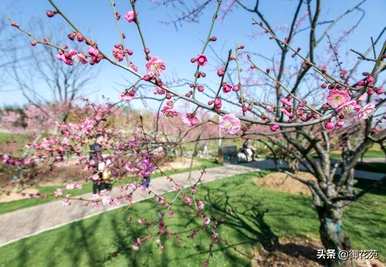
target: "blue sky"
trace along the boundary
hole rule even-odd
[[[214,4],[210,5],[200,19],[199,23],[185,24],[177,30],[171,25],[160,23],[175,18],[178,12],[170,7],[159,7],[148,0],[138,0],[138,11],[141,18],[143,31],[152,53],[165,60],[167,64],[167,77],[191,78],[195,68],[190,62],[190,58],[199,53],[208,30],[211,16],[214,10]],[[108,0],[56,0],[56,2],[78,27],[92,36],[98,43],[101,49],[109,52],[114,44],[118,42],[118,36],[112,16],[112,11]],[[224,20],[220,20],[216,25],[214,33],[219,38],[215,45],[217,51],[225,58],[228,49],[233,48],[238,44],[243,43],[251,50],[270,55],[274,48],[272,42],[267,41],[265,36],[251,38],[252,23],[252,16],[239,9],[235,9]],[[342,49],[354,48],[359,51],[368,48],[370,37],[378,34],[385,25],[386,0],[369,0],[362,6],[366,11],[366,16],[361,24],[350,37],[350,41],[345,43]],[[49,20],[45,15],[45,11],[51,7],[46,0],[0,0],[0,13],[13,18],[22,25],[27,23],[34,18],[41,17],[46,24],[60,20],[59,16]],[[131,76],[112,67],[105,63],[100,66],[99,74],[90,85],[93,91],[99,90],[89,97],[99,99],[102,94],[115,99],[117,98],[120,85]],[[291,0],[262,0],[261,7],[267,19],[276,27],[290,24],[290,16],[294,11],[297,1]],[[321,20],[325,20],[334,18],[360,1],[342,0],[327,0],[323,2]],[[121,26],[127,35],[127,46],[135,52],[134,60],[141,68],[143,64],[140,44],[136,34],[135,27],[122,21]],[[0,93],[0,104],[21,104],[25,102],[21,94],[15,91],[8,91],[14,89],[11,84],[2,86]],[[335,29],[333,33],[338,34],[352,24],[358,13],[346,17]],[[214,70],[218,65],[213,54],[207,53],[210,63],[206,71]],[[122,12],[129,10],[129,0],[117,0],[118,8]],[[253,4],[253,0],[246,0],[245,3]],[[301,13],[305,13],[305,5]],[[212,83],[208,77],[208,83]],[[302,39],[299,40],[301,46]]]

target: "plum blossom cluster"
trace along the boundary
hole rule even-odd
[[[28,105],[23,111],[25,117],[25,121],[27,128],[31,131],[47,131],[55,127],[57,121],[61,120],[64,114],[68,112],[68,106],[66,105],[54,104],[56,105],[51,105],[43,106],[39,107],[34,105]]]
[[[302,121],[308,121],[312,119],[318,118],[318,114],[315,113],[306,108],[306,102],[302,101],[298,103],[296,107],[293,106],[293,98],[290,96],[280,99],[282,106],[280,110],[286,117],[289,121],[299,119]]]
[[[129,101],[133,99],[135,97],[136,93],[136,88],[134,87],[129,88],[131,89],[127,89],[121,93],[120,98],[121,100],[125,101]]]
[[[196,64],[201,67],[202,66],[206,65],[207,61],[208,63],[207,57],[203,54],[199,54],[199,55],[191,59],[192,64],[193,63],[197,63]]]
[[[239,119],[233,114],[227,114],[221,117],[220,116],[219,126],[223,131],[231,135],[234,135],[241,131],[241,123]]]
[[[134,174],[136,174],[143,178],[145,178],[150,177],[153,172],[156,168],[155,164],[152,162],[151,157],[150,155],[145,153],[145,154],[140,155],[141,159],[134,162],[130,162],[126,163],[125,167],[128,172]]]
[[[30,148],[34,149],[34,157],[36,157],[40,159],[51,159],[55,162],[63,161],[64,159],[65,154],[70,148],[69,144],[66,139],[62,139],[53,137],[48,137],[50,138],[44,138],[42,141],[34,143],[30,145]]]
[[[20,112],[18,112],[10,110],[11,111],[6,111],[1,114],[0,115],[0,126],[7,129],[12,129],[16,127],[18,122],[21,120],[21,116]]]
[[[126,57],[124,56],[129,56],[133,55],[133,51],[129,49],[125,48],[124,47],[122,44],[115,44],[113,48],[113,54],[114,58],[120,62]]]
[[[29,157],[22,158],[11,156],[13,155],[5,154],[0,154],[0,162],[5,165],[9,166],[22,167],[29,167],[34,165],[35,164],[34,159],[33,159]]]
[[[223,105],[222,103],[222,99],[220,97],[216,97],[214,100],[210,100],[208,101],[208,105],[212,106],[213,104],[213,107],[216,112],[220,112]]]
[[[168,100],[164,106],[162,107],[161,112],[167,117],[174,117],[178,116],[178,112],[174,109],[174,102],[172,100]]]
[[[376,109],[376,103],[367,101],[374,92],[380,97],[384,94],[383,88],[378,88],[374,86],[375,80],[369,73],[364,73],[365,78],[354,84],[355,91],[351,91],[347,88],[342,87],[338,85],[334,85],[330,84],[329,86],[322,84],[322,88],[328,88],[327,102],[323,107],[325,111],[331,108],[336,112],[336,116],[325,123],[326,129],[330,130],[342,128],[345,124],[345,122],[353,122],[366,119],[373,115]],[[381,98],[376,99],[378,102]]]
[[[145,66],[146,66],[146,70],[147,72],[143,79],[148,81],[154,78],[155,79],[159,77],[166,69],[166,65],[164,61],[158,58],[159,57],[152,56],[147,62]]]
[[[188,126],[192,127],[197,125],[198,123],[199,125],[199,120],[196,115],[195,113],[187,113],[182,117],[182,121]]]
[[[61,49],[59,51],[57,55],[57,58],[63,62],[68,65],[73,65],[75,61],[79,62],[82,64],[91,64],[91,65],[99,63],[104,57],[99,51],[97,48],[93,47],[89,47],[88,51],[88,55],[85,54],[74,49],[67,50]]]
[[[125,20],[129,23],[135,22],[136,18],[136,13],[133,11],[128,11],[124,16]]]

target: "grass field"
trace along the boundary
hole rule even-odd
[[[32,140],[30,136],[26,134],[16,133],[8,133],[0,132],[0,147],[1,151],[0,153],[4,153],[4,152],[8,153],[10,152],[18,156],[21,155],[25,145]]]
[[[0,144],[8,142],[24,143],[29,138],[28,136],[24,134],[14,133],[8,133],[0,132]]]
[[[128,208],[122,208],[25,239],[0,248],[0,266],[12,267],[17,266],[182,266],[201,266],[202,262],[207,259],[210,239],[207,232],[200,232],[193,241],[189,236],[191,230],[202,224],[201,219],[194,218],[178,201],[174,207],[175,217],[166,219],[170,232],[178,233],[179,239],[172,237],[168,239],[161,238],[160,242],[165,246],[161,251],[155,241],[147,241],[138,252],[131,249],[132,239],[145,234],[148,227],[135,223],[140,216],[150,220],[158,217],[160,209],[151,201],[145,201]],[[256,172],[227,178],[200,186],[198,192],[199,197],[206,200],[206,210],[214,218],[222,222],[218,227],[221,241],[213,247],[213,255],[208,266],[249,266],[252,251],[259,247],[269,247],[277,237],[318,239],[318,221],[315,213],[311,207],[311,200],[307,197],[272,191],[255,185]],[[376,191],[366,195],[348,209],[345,215],[344,229],[350,236],[355,249],[377,249],[382,260],[386,259],[386,215],[385,188],[378,187]]]
[[[384,152],[383,152],[378,144],[375,144],[365,153],[363,158],[365,159],[376,158],[380,158],[384,159],[385,157],[385,156]],[[337,159],[340,158],[340,152],[338,151],[333,151],[332,153],[331,151],[331,156],[333,159]]]
[[[25,208],[37,205],[46,203],[50,201],[55,200],[53,193],[60,185],[56,185],[54,186],[50,186],[38,187],[39,192],[46,197],[33,199],[24,199],[8,202],[0,203],[0,214],[10,212],[18,209]],[[92,182],[88,182],[83,184],[82,188],[64,192],[68,193],[67,192],[74,196],[76,196],[92,192]],[[202,159],[196,159],[197,164],[191,170],[198,170],[204,168],[208,168],[220,166],[214,162],[210,160]],[[180,169],[176,169],[163,172],[163,175],[170,175],[189,171],[189,168],[182,168]],[[128,178],[117,181],[116,185],[128,183],[134,178]],[[161,176],[160,172],[156,171],[152,178]]]

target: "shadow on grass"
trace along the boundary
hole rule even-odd
[[[218,222],[219,242],[210,250],[211,231],[207,230],[194,240],[188,240],[192,230],[200,228],[202,222],[187,211],[179,202],[175,209],[176,214],[173,220],[168,223],[170,231],[173,237],[168,239],[164,236],[159,240],[164,246],[164,250],[159,250],[155,242],[147,242],[138,252],[131,249],[132,242],[135,238],[146,234],[146,227],[137,224],[136,220],[141,216],[141,211],[130,209],[130,216],[136,221],[126,224],[122,224],[125,216],[112,217],[109,222],[114,232],[113,236],[114,250],[95,261],[90,259],[97,266],[115,262],[115,259],[124,257],[128,266],[161,266],[182,266],[202,262],[211,254],[216,255],[215,259],[219,258],[230,266],[249,266],[255,248],[261,247],[270,254],[278,251],[290,256],[301,256],[313,260],[309,255],[316,255],[316,251],[311,248],[293,243],[280,244],[279,239],[265,219],[265,215],[270,211],[262,203],[249,196],[243,196],[242,199],[237,198],[237,208],[232,204],[232,200],[225,190],[208,188],[201,196],[206,200],[207,210],[212,218]],[[154,209],[154,216],[160,212],[155,204],[149,204],[148,209]]]
[[[236,231],[239,239],[249,243],[253,246],[257,246],[263,248],[268,254],[278,252],[284,253],[288,256],[293,257],[301,256],[309,260],[317,262],[316,256],[317,252],[314,248],[290,242],[285,244],[281,244],[278,237],[267,222],[265,218],[270,211],[263,203],[246,194],[241,198],[237,200],[237,205],[233,205],[227,192],[223,190],[218,189],[216,190],[207,190],[207,200],[210,207],[211,213],[222,226],[228,227]]]
[[[386,179],[384,179],[380,181],[364,180],[358,180],[357,185],[356,183],[355,187],[361,190],[364,190],[365,193],[369,193],[377,195],[381,195],[386,196]]]

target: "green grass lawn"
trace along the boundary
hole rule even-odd
[[[202,225],[202,221],[193,215],[177,201],[174,206],[175,216],[167,219],[168,231],[179,234],[166,239],[162,237],[160,241],[165,248],[161,251],[155,241],[147,241],[138,252],[131,249],[132,240],[140,236],[145,236],[150,227],[135,223],[140,216],[152,221],[159,216],[159,207],[149,200],[134,205],[129,208],[122,208],[31,237],[0,248],[0,266],[12,267],[17,266],[182,266],[200,266],[208,256],[209,236],[207,231],[199,232],[194,239],[189,237],[192,230]],[[311,200],[307,197],[272,191],[255,185],[256,172],[227,178],[200,186],[198,192],[198,197],[206,200],[206,212],[221,222],[218,227],[220,242],[213,247],[213,255],[208,266],[249,266],[251,252],[259,246],[269,247],[276,238],[287,238],[298,237],[318,239],[318,221],[315,213],[311,207]],[[344,230],[348,231],[355,249],[377,249],[382,260],[386,259],[386,214],[385,189],[378,187],[376,191],[366,195],[348,209],[345,215]],[[173,193],[168,193],[167,198],[175,197]]]
[[[29,139],[28,135],[19,133],[10,133],[0,132],[0,144],[8,142],[24,143],[29,140]]]
[[[56,185],[54,186],[50,186],[38,187],[39,192],[45,197],[40,198],[30,199],[23,199],[4,203],[0,203],[0,214],[10,212],[18,209],[25,208],[37,205],[46,203],[50,201],[55,200],[53,193],[60,185]],[[218,166],[220,165],[213,161],[204,159],[195,159],[196,163],[197,162],[195,166],[193,166],[192,170],[198,170],[204,168],[209,168]],[[78,196],[84,194],[92,192],[92,182],[88,182],[83,184],[82,188],[65,192],[70,194],[74,196]],[[162,175],[171,175],[175,174],[189,171],[189,168],[183,168],[179,169],[164,171]],[[130,177],[126,179],[118,180],[115,185],[119,185],[123,184],[128,183],[134,179]],[[152,178],[155,178],[161,176],[161,172],[156,171]]]
[[[367,152],[366,152],[363,158],[365,159],[378,158],[385,158],[385,156],[383,152],[381,151],[369,151]],[[336,152],[332,152],[331,154],[331,158],[334,159],[340,159],[340,153]]]
[[[375,144],[365,153],[363,158],[365,159],[372,158],[385,158],[385,156],[384,152],[383,152],[378,144]],[[338,151],[335,151],[331,152],[331,157],[334,159],[339,159],[340,157],[340,152]]]
[[[14,146],[12,154],[19,156],[21,155],[26,144],[31,141],[31,136],[27,134],[19,133],[8,133],[0,132],[0,147],[1,149],[4,145],[11,144],[15,144]]]

